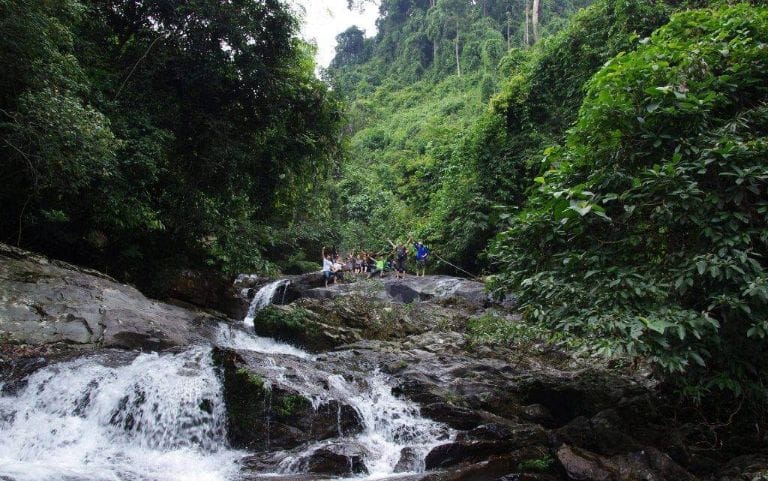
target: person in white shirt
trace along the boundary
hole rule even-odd
[[[329,280],[333,283],[335,283],[335,279],[333,271],[333,264],[331,260],[331,254],[326,255],[325,251],[325,247],[323,245],[322,250],[322,273],[325,283],[325,287],[328,287]]]

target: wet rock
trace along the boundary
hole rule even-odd
[[[509,439],[512,435],[512,429],[507,424],[493,423],[489,423],[478,426],[467,433],[471,437],[475,439],[486,440],[502,440]]]
[[[480,462],[453,467],[437,472],[429,473],[423,481],[498,481],[505,476],[520,474],[519,467],[521,462],[530,459],[537,459],[547,456],[547,451],[542,448],[529,447],[512,451],[497,455],[492,455]],[[560,481],[559,477],[547,474],[525,474],[521,476],[521,481]]]
[[[247,289],[254,289],[266,284],[268,281],[268,279],[255,274],[239,274],[233,282],[233,287],[240,290]]]
[[[331,399],[314,406],[307,396],[321,394],[320,377],[316,380],[315,392],[309,391],[309,387],[303,386],[301,390],[277,379],[268,379],[269,369],[259,369],[259,353],[239,352],[225,349],[214,349],[214,361],[221,367],[224,387],[224,394],[229,422],[228,437],[233,447],[259,451],[271,449],[291,449],[307,442],[325,440],[339,436],[359,433],[363,429],[362,421],[354,408],[335,399]],[[283,375],[290,378],[291,372],[286,370]],[[308,377],[312,374],[307,365]]]
[[[184,345],[203,339],[206,324],[216,321],[216,317],[206,312],[182,308],[148,299],[132,287],[120,284],[110,277],[96,271],[81,268],[8,246],[0,244],[0,335],[13,343],[40,344],[65,343],[75,345],[99,347],[119,347],[132,349],[155,350]]]
[[[433,448],[428,454],[425,459],[425,468],[429,470],[444,468],[464,463],[475,463],[486,459],[492,455],[496,455],[510,452],[516,447],[510,442],[486,441],[461,441],[444,444]]]
[[[27,385],[27,377],[38,370],[56,362],[61,362],[73,359],[83,354],[83,351],[73,350],[62,344],[20,345],[0,342],[0,394],[12,396]]]
[[[334,443],[317,449],[304,459],[300,461],[301,470],[310,473],[342,476],[340,475],[361,474],[367,474],[368,470],[365,465],[364,461],[367,456],[365,449],[358,445],[338,443]]]
[[[410,472],[417,471],[421,465],[421,461],[416,452],[412,447],[406,447],[401,450],[400,457],[394,469],[394,473]]]
[[[327,323],[317,314],[298,305],[293,304],[284,306],[268,306],[257,313],[254,320],[254,329],[257,334],[299,346],[311,352],[321,352],[333,349],[337,346],[354,342],[362,339],[361,331],[351,328]]]
[[[436,421],[443,422],[456,429],[464,430],[471,429],[485,422],[485,418],[479,413],[473,410],[456,406],[443,402],[438,402],[423,406],[421,410],[421,414]]]

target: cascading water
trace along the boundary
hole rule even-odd
[[[413,458],[411,465],[405,465],[403,471],[419,472],[424,470],[424,459],[430,450],[452,438],[454,434],[447,426],[421,417],[418,408],[414,403],[395,397],[384,375],[377,372],[366,380],[365,386],[361,387],[347,381],[342,376],[334,375],[328,377],[330,396],[342,400],[352,406],[360,414],[364,427],[360,434],[347,438],[346,442],[353,446],[359,446],[365,454],[364,462],[369,474],[365,479],[382,479],[393,474],[405,449],[409,450]],[[338,439],[313,444],[298,454],[283,459],[279,470],[284,473],[299,473],[303,471],[305,461],[312,453],[329,445],[338,443]]]
[[[26,386],[17,395],[0,397],[0,478],[22,481],[109,481],[216,481],[229,479],[236,470],[236,461],[242,454],[226,449],[226,421],[221,385],[214,372],[209,348],[196,347],[178,354],[139,354],[125,365],[125,353],[104,353],[42,369],[28,377]]]
[[[196,346],[179,353],[150,354],[108,351],[41,369],[26,379],[26,385],[14,394],[0,395],[0,479],[19,481],[236,481],[241,478],[238,461],[248,454],[228,448],[223,386],[213,364],[210,346]],[[363,423],[363,432],[348,436],[340,430],[338,438],[314,443],[292,451],[277,466],[273,475],[304,472],[307,458],[319,449],[334,444],[360,447],[368,474],[364,479],[384,479],[395,471],[422,471],[425,454],[454,435],[448,427],[421,417],[417,405],[394,396],[385,376],[376,372],[364,379],[352,380],[320,370],[314,356],[295,347],[267,338],[259,337],[243,327],[219,324],[215,342],[218,346],[259,353],[270,380],[290,386],[310,399],[315,407],[334,399],[355,409]],[[278,281],[264,287],[255,297],[244,323],[252,325],[253,313],[267,305],[288,281]],[[327,387],[319,390],[309,371],[323,378]],[[405,466],[397,466],[405,449],[413,460]]]
[[[250,303],[248,311],[244,320],[244,325],[253,327],[254,318],[256,313],[261,309],[272,303],[273,299],[280,288],[283,287],[283,296],[288,285],[290,284],[290,280],[285,279],[281,279],[268,284],[262,287],[254,296]]]

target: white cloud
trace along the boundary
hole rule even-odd
[[[347,6],[347,0],[291,0],[292,4],[302,6],[305,13],[301,14],[303,21],[301,34],[306,40],[315,43],[318,48],[316,61],[320,67],[327,67],[335,54],[336,36],[354,24],[366,32],[366,36],[370,37],[376,34],[375,21],[378,15],[379,1],[366,3],[362,10],[357,9],[349,10]]]

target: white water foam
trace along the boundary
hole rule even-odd
[[[233,327],[223,323],[220,323],[217,330],[217,343],[219,346],[233,349],[246,350],[267,354],[282,354],[289,355],[304,359],[314,359],[314,356],[296,347],[270,338],[257,336]]]
[[[290,280],[285,279],[281,279],[268,284],[262,287],[254,296],[249,306],[249,309],[243,322],[246,326],[253,327],[255,314],[261,309],[272,303],[274,297],[278,290],[282,287],[284,296],[285,290],[290,283]]]
[[[434,447],[447,442],[455,437],[455,432],[443,424],[421,417],[419,408],[415,403],[395,397],[392,393],[392,389],[385,376],[378,371],[366,380],[366,386],[361,387],[347,381],[342,376],[332,375],[328,377],[330,395],[352,406],[360,414],[364,427],[362,433],[341,439],[353,445],[360,445],[365,453],[364,462],[369,474],[361,479],[370,480],[385,479],[394,475],[394,471],[404,448],[410,448],[416,462],[411,467],[410,473],[424,472],[424,458]],[[278,470],[282,473],[301,473],[304,466],[304,460],[314,452],[338,441],[337,439],[313,444],[308,447],[300,454],[288,457],[281,462]],[[409,474],[405,472],[397,475]]]
[[[236,461],[243,453],[227,449],[225,411],[221,386],[214,372],[209,349],[197,347],[174,355],[140,354],[129,364],[117,366],[102,356],[83,358],[42,369],[29,376],[27,386],[17,394],[0,397],[0,475],[20,481],[225,481],[237,472]]]

